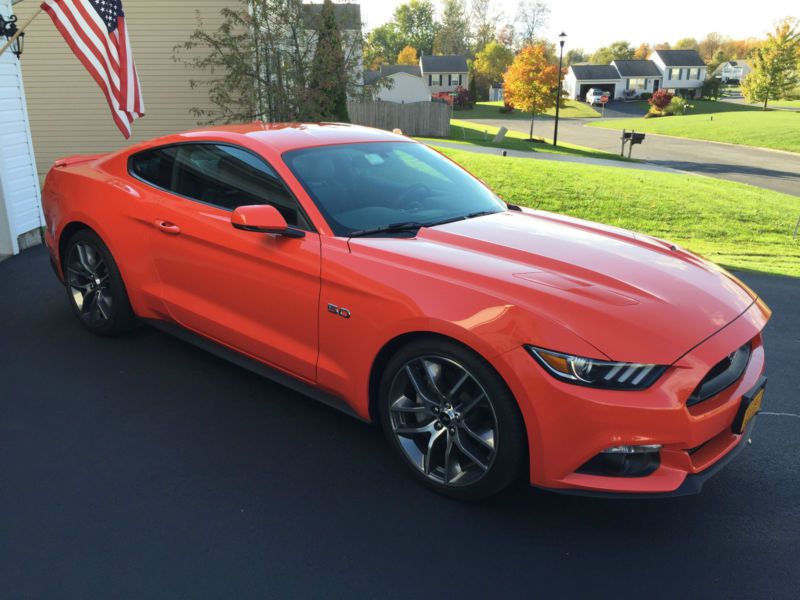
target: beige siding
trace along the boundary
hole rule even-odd
[[[74,56],[55,28],[47,15],[42,13],[28,29],[22,63],[31,127],[39,175],[43,176],[57,158],[71,154],[98,153],[116,150],[128,144],[114,124],[104,97],[95,83]],[[192,91],[189,81],[203,76],[172,60],[174,45],[185,42],[197,25],[197,11],[201,13],[206,29],[216,28],[220,21],[219,10],[224,7],[238,5],[238,0],[125,0],[124,5],[133,51],[141,81],[147,112],[145,117],[134,124],[132,142],[196,127],[198,119],[190,112],[191,107],[208,105],[207,89],[202,86]],[[39,7],[39,0],[27,0],[14,7],[22,22]]]

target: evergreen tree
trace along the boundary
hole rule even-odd
[[[341,35],[336,19],[332,0],[325,0],[321,13],[316,47],[309,80],[310,116],[316,120],[331,120],[341,122],[349,122],[347,107],[347,73]]]

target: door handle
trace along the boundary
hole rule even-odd
[[[154,223],[157,228],[164,233],[172,235],[178,235],[181,231],[180,227],[170,222],[162,220],[156,220]]]

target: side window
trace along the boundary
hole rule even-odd
[[[177,151],[176,147],[165,147],[143,152],[136,155],[131,159],[131,168],[132,174],[145,181],[160,188],[170,189],[172,181],[172,176],[175,158]]]
[[[137,155],[132,162],[133,173],[146,181],[179,195],[231,211],[240,206],[263,204],[273,205],[284,217],[289,225],[306,229],[310,228],[296,201],[273,169],[262,159],[246,150],[231,146],[208,144],[182,144]],[[170,171],[163,166],[161,170],[171,173],[166,179],[161,171],[159,178],[149,177],[148,168],[155,171],[155,167],[150,167],[147,156],[159,152],[170,158]]]

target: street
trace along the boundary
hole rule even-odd
[[[742,146],[737,146],[648,134],[643,144],[633,147],[633,158],[644,160],[655,165],[748,184],[789,194],[800,196],[800,155]],[[619,154],[621,131],[588,126],[592,119],[561,119],[559,123],[559,141]],[[513,131],[529,134],[529,121],[501,119],[471,121],[494,127],[505,127]],[[555,120],[549,118],[535,121],[534,135],[552,139]]]

